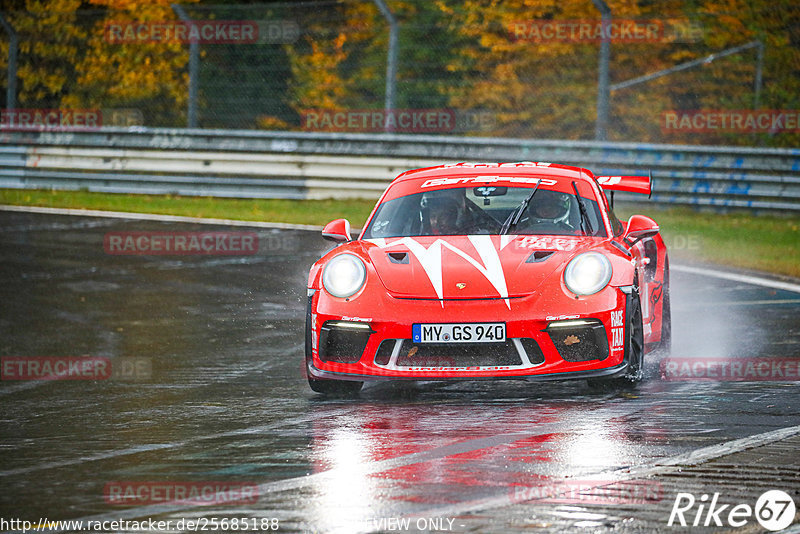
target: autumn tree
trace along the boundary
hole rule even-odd
[[[167,0],[90,0],[91,5],[103,8],[104,16],[96,21],[92,26],[85,44],[85,52],[76,64],[77,82],[75,89],[61,100],[65,107],[81,107],[136,108],[142,111],[146,124],[184,126],[187,95],[188,77],[185,67],[188,62],[188,45],[176,41],[117,43],[108,38],[107,29],[109,24],[124,24],[134,22],[165,22],[179,19]]]
[[[62,99],[73,89],[77,75],[75,65],[81,54],[87,31],[83,21],[78,18],[77,11],[81,4],[80,0],[53,0],[47,1],[25,0],[12,0],[4,4],[3,13],[18,35],[17,105],[21,108],[58,108]],[[0,41],[0,66],[3,88],[8,87],[7,72],[9,48],[8,36],[4,32]]]
[[[527,20],[600,20],[600,14],[590,1],[515,0],[501,1],[477,0],[452,4],[439,0],[445,15],[465,21],[461,32],[471,37],[477,46],[463,48],[461,62],[447,67],[461,71],[474,82],[452,96],[454,106],[483,105],[496,111],[499,125],[496,134],[518,137],[538,137],[592,139],[596,114],[599,43],[534,42],[509,38],[514,23]],[[659,41],[636,43],[611,42],[610,72],[612,84],[671,67],[758,39],[765,43],[764,89],[760,105],[768,109],[797,109],[798,82],[797,69],[800,58],[797,27],[800,10],[790,1],[707,0],[690,4],[675,0],[653,3],[609,1],[614,19],[654,20],[673,32]],[[611,93],[610,140],[700,143],[751,144],[755,142],[796,146],[797,134],[783,133],[765,140],[749,134],[665,134],[660,126],[664,110],[724,109],[752,109],[754,104],[755,50],[751,50]],[[674,31],[688,26],[692,31],[687,35]]]
[[[472,133],[523,138],[593,139],[596,114],[599,41],[595,40],[572,42],[518,38],[514,25],[534,21],[600,21],[600,14],[590,0],[386,0],[400,25],[395,108],[448,108],[460,111],[490,111],[494,119],[491,130]],[[299,128],[301,112],[312,109],[381,109],[384,104],[388,26],[373,0],[239,4],[208,0],[187,7],[205,18],[282,18],[296,22],[300,31],[295,42],[201,46],[200,101],[201,126],[248,128]],[[112,43],[103,31],[110,22],[158,22],[178,19],[168,0],[9,0],[4,12],[20,33],[19,102],[26,107],[132,107],[142,110],[147,125],[185,126],[188,91],[188,44],[177,42]],[[793,0],[715,0],[643,2],[639,0],[608,0],[614,20],[658,21],[668,28],[686,26],[698,30],[690,35],[666,35],[644,42],[611,42],[610,73],[612,84],[694,60],[758,39],[765,45],[761,109],[797,110],[800,89],[800,10]],[[663,132],[661,115],[668,110],[740,110],[754,107],[755,49],[750,50],[611,93],[609,140],[620,141],[795,146],[800,138],[797,133],[775,132],[766,134]],[[7,60],[8,41],[0,38],[0,63]]]

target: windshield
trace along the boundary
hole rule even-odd
[[[596,201],[582,197],[587,219],[583,221],[576,195],[540,188],[526,205],[525,201],[531,194],[534,188],[522,187],[481,186],[429,191],[396,198],[380,205],[364,234],[364,238],[449,235],[500,234],[504,223],[512,216],[517,222],[506,230],[510,234],[541,235],[576,235],[607,236]],[[523,209],[517,218],[514,212]]]

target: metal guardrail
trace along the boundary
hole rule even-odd
[[[800,149],[777,149],[544,140],[533,140],[389,134],[359,134],[212,130],[107,128],[90,132],[0,132],[0,188],[86,189],[90,191],[159,194],[201,195],[250,198],[376,198],[394,176],[407,169],[458,161],[547,161],[587,167],[597,174],[609,175],[654,173],[654,202],[748,208],[760,210],[800,210]],[[620,193],[619,199],[635,199]]]

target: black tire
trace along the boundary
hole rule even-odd
[[[310,296],[307,303],[305,339],[305,355],[307,379],[310,387],[315,392],[328,395],[347,396],[357,395],[363,386],[363,382],[357,381],[343,381],[311,378],[308,369],[313,357],[312,352],[311,318],[312,314],[312,299]]]
[[[669,265],[668,260],[665,265],[664,282],[664,288],[662,309],[661,318],[662,316],[660,349],[667,355],[671,353],[672,339],[671,316],[671,309],[669,285]]]
[[[330,380],[322,379],[322,380],[311,378],[309,375],[308,382],[310,387],[315,392],[327,395],[340,396],[353,396],[358,394],[363,386],[363,382],[359,381]]]
[[[638,290],[635,285],[627,299],[626,306],[626,336],[624,346],[624,359],[630,363],[624,375],[611,378],[596,378],[588,379],[588,385],[593,389],[607,390],[623,388],[638,384],[644,376],[644,365],[643,356],[644,352],[643,327],[641,305]]]

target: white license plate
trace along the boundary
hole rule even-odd
[[[481,343],[502,342],[506,341],[506,323],[450,323],[446,324],[412,324],[412,340],[416,343]]]

